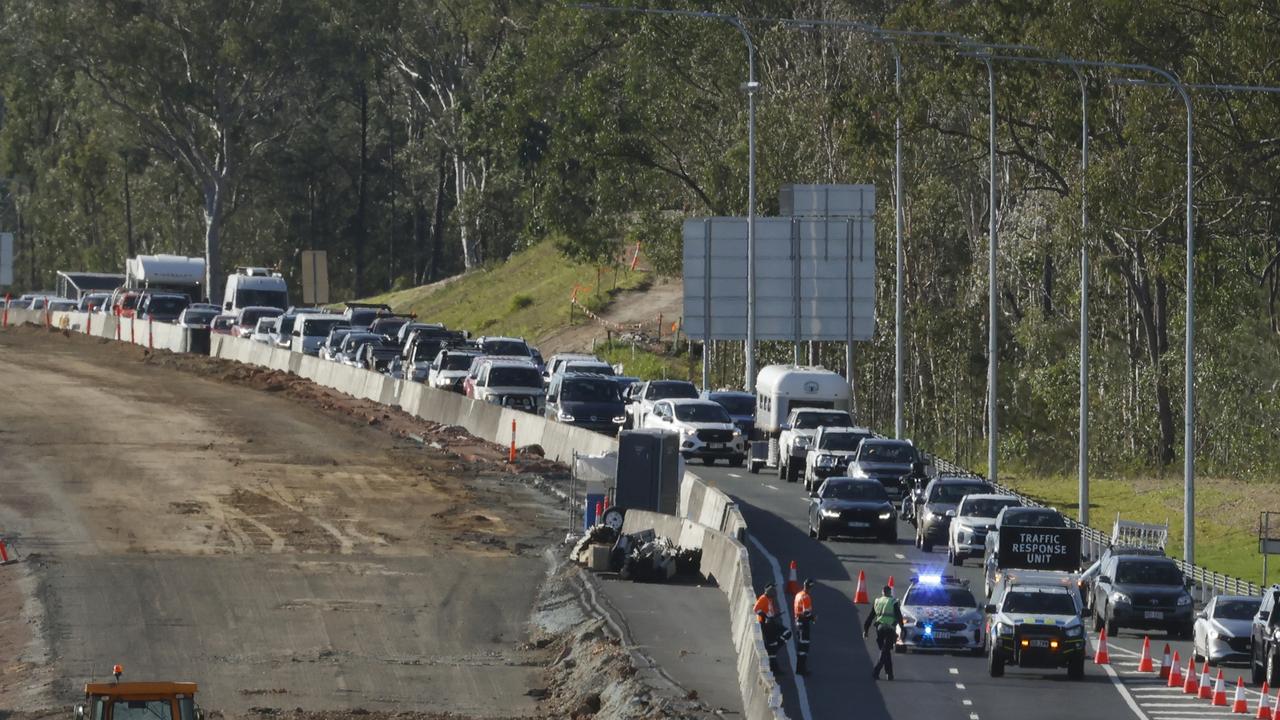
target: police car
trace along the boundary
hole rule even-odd
[[[1083,679],[1086,648],[1078,596],[1062,584],[1035,584],[1018,582],[1001,584],[995,604],[985,606],[989,616],[989,674],[993,677],[1002,677],[1007,664],[1024,668],[1066,668],[1068,677],[1073,680]]]
[[[920,574],[913,578],[900,605],[905,626],[900,630],[896,649],[900,652],[911,650],[966,650],[976,655],[982,655],[985,647],[984,615],[981,607],[968,587],[968,583],[957,578],[935,574]]]

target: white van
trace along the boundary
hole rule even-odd
[[[287,285],[281,274],[273,272],[266,268],[238,267],[235,273],[228,276],[223,305],[223,313],[236,314],[244,307],[274,307],[284,311],[289,308]]]
[[[306,313],[296,316],[294,321],[290,341],[290,349],[294,352],[315,356],[319,355],[320,347],[327,338],[334,327],[350,325],[348,319],[342,315]]]

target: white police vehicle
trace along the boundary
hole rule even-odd
[[[967,651],[979,656],[985,653],[985,619],[983,610],[970,590],[967,582],[957,578],[938,574],[920,574],[913,577],[901,603],[904,625],[900,631],[896,649],[900,652],[911,650],[934,650]]]

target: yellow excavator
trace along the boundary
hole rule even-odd
[[[113,667],[114,682],[88,683],[85,687],[85,703],[75,706],[75,720],[204,720],[204,713],[195,703],[197,685],[193,682],[119,682],[124,669],[120,664]]]

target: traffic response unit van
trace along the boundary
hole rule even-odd
[[[792,410],[798,408],[810,408],[849,411],[851,407],[851,388],[843,377],[825,368],[790,365],[770,365],[762,369],[757,377],[756,428],[759,439],[768,442],[753,443],[750,463],[752,472],[758,472],[762,466],[780,467],[779,440]]]

